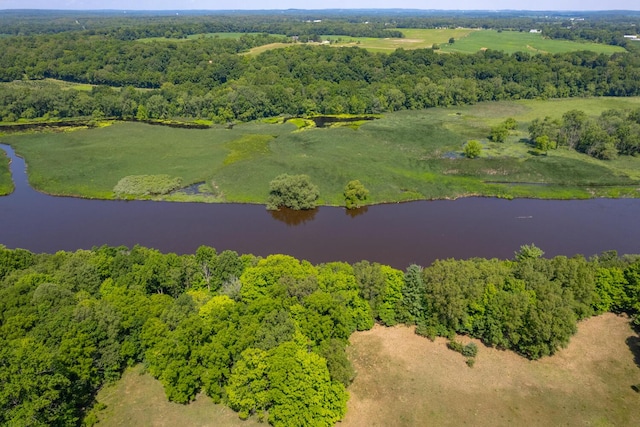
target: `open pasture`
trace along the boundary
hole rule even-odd
[[[539,426],[559,425],[568,426],[628,426],[640,424],[639,395],[630,387],[640,380],[637,358],[640,351],[637,334],[629,327],[627,318],[610,313],[582,321],[567,347],[553,356],[532,362],[511,352],[484,347],[478,340],[479,351],[474,368],[467,368],[464,357],[447,348],[445,339],[439,338],[434,342],[414,334],[413,329],[403,326],[388,328],[377,326],[369,331],[355,333],[351,336],[348,351],[358,374],[349,389],[350,397],[346,418],[342,423],[346,426],[406,426],[427,425],[450,426],[468,425],[481,426],[511,426],[516,425]],[[464,343],[471,340],[461,337]]]
[[[400,29],[405,36],[404,38],[370,38],[364,37],[332,36],[322,36],[322,40],[328,40],[332,42],[332,46],[339,47],[348,46],[355,46],[376,52],[384,52],[389,53],[399,48],[407,49],[412,49],[431,48],[433,44],[445,44],[452,37],[456,39],[461,37],[465,37],[475,30],[469,29]]]
[[[533,54],[542,53],[559,53],[586,50],[608,54],[626,51],[621,47],[602,44],[564,40],[547,39],[538,33],[519,32],[513,31],[481,30],[470,32],[465,36],[458,39],[452,44],[441,45],[441,52],[473,53],[488,49],[513,53],[519,51]]]
[[[344,202],[342,192],[347,182],[358,178],[370,192],[369,203],[377,203],[483,195],[500,197],[573,198],[640,196],[640,159],[622,156],[615,160],[602,161],[563,147],[540,156],[526,141],[528,124],[533,119],[548,115],[559,118],[564,112],[577,108],[594,117],[609,108],[628,109],[640,107],[640,98],[597,98],[483,103],[478,105],[389,113],[378,119],[365,122],[356,130],[348,127],[299,129],[292,123],[268,123],[260,121],[236,125],[232,130],[219,127],[202,130],[177,129],[136,123],[116,123],[107,127],[60,133],[38,133],[3,137],[28,163],[31,185],[47,193],[109,199],[114,197],[113,187],[124,177],[138,175],[165,175],[180,179],[183,187],[203,182],[216,196],[204,197],[200,201],[266,203],[270,180],[283,173],[309,175],[320,190],[320,204],[341,206]],[[489,128],[509,117],[515,118],[519,125],[502,144],[488,141]],[[478,159],[467,159],[462,156],[463,145],[470,139],[480,140],[484,148]],[[188,200],[178,194],[162,196],[165,200]]]

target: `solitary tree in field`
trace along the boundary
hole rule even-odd
[[[482,149],[482,145],[479,141],[475,140],[472,140],[468,141],[464,148],[464,155],[468,158],[472,159],[478,157],[480,154]]]
[[[359,180],[353,180],[348,183],[345,188],[344,191],[345,202],[347,209],[354,209],[362,206],[362,205],[366,200],[368,196],[369,192]]]
[[[543,135],[538,137],[535,139],[535,146],[537,150],[542,151],[546,154],[551,147],[551,142],[548,136],[547,135]]]
[[[491,128],[490,137],[491,140],[495,142],[505,142],[509,134],[509,129],[503,124],[499,125]]]
[[[283,206],[294,210],[305,210],[315,208],[319,193],[318,187],[311,183],[308,175],[294,175],[282,174],[270,182],[270,191],[266,209],[272,210],[276,210]]]

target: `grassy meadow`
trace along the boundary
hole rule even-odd
[[[628,319],[608,313],[581,322],[567,347],[553,356],[536,361],[530,361],[510,352],[485,347],[477,341],[479,351],[473,368],[466,367],[464,356],[447,349],[445,339],[440,338],[433,342],[414,334],[413,328],[402,326],[391,328],[376,326],[372,330],[353,334],[350,339],[351,345],[347,350],[357,372],[356,380],[349,388],[350,396],[347,413],[342,425],[353,427],[434,425],[443,426],[471,425],[476,426],[625,426],[640,425],[639,395],[630,387],[640,381],[638,336],[630,327]],[[460,340],[466,344],[469,340],[461,336]]]
[[[621,47],[595,43],[548,39],[537,33],[520,32],[512,31],[481,30],[471,32],[460,38],[456,38],[455,43],[441,46],[443,52],[450,52],[473,53],[486,49],[499,50],[510,54],[519,51],[534,53],[558,53],[585,50],[608,54],[626,51]]]
[[[356,37],[336,35],[321,35],[322,40],[330,41],[332,47],[350,47],[354,46],[374,52],[390,53],[399,48],[408,50],[413,49],[431,48],[435,44],[439,45],[443,53],[457,52],[470,54],[486,49],[500,50],[510,54],[519,51],[534,53],[559,53],[586,50],[608,54],[626,51],[621,47],[596,43],[547,39],[540,34],[524,32],[487,30],[464,28],[450,29],[400,29],[405,36],[404,38],[384,38]],[[245,54],[252,55],[257,55],[265,51],[290,46],[290,43],[273,43],[253,48]],[[239,37],[240,33],[218,33],[214,34],[220,37]],[[152,38],[139,41],[164,40],[178,40],[176,39]],[[213,35],[195,35],[188,37],[193,38]],[[448,43],[452,37],[456,40],[452,45]],[[319,45],[322,43],[308,43],[312,45]]]
[[[348,351],[357,373],[355,381],[348,389],[350,396],[346,418],[339,424],[346,427],[438,425],[508,426],[515,425],[542,426],[552,425],[583,426],[639,425],[638,396],[630,387],[640,381],[640,371],[634,360],[640,352],[637,336],[628,325],[628,319],[608,313],[582,322],[567,348],[550,357],[532,362],[511,352],[487,348],[480,344],[475,367],[468,368],[463,357],[447,348],[444,338],[433,342],[414,334],[412,328],[401,326],[390,328],[375,326],[372,330],[352,334]],[[94,412],[104,427],[124,425],[153,426],[192,425],[196,426],[251,427],[260,425],[254,420],[241,421],[234,412],[202,395],[188,406],[167,402],[162,386],[138,366],[127,370],[121,380],[97,393],[97,400],[103,408]]]
[[[337,47],[348,46],[355,46],[376,52],[382,52],[389,53],[399,48],[408,49],[412,49],[431,48],[433,44],[445,44],[452,36],[456,39],[467,36],[475,30],[469,29],[400,29],[405,36],[404,38],[376,38],[327,35],[323,35],[321,39],[331,41],[333,46]]]
[[[548,155],[538,155],[526,141],[528,124],[534,118],[548,115],[559,118],[566,111],[578,108],[593,116],[609,108],[627,109],[640,107],[640,98],[573,99],[547,101],[512,101],[386,114],[380,119],[364,122],[357,130],[347,127],[298,129],[294,123],[269,123],[261,121],[236,125],[232,130],[219,127],[202,130],[191,130],[118,122],[106,127],[57,133],[36,133],[3,136],[2,141],[12,145],[28,164],[31,185],[46,193],[108,199],[114,197],[113,189],[122,178],[141,175],[163,175],[180,179],[182,187],[202,182],[211,194],[207,196],[177,194],[161,196],[164,200],[265,203],[269,189],[269,182],[279,174],[307,174],[320,190],[320,204],[343,205],[343,188],[349,180],[359,179],[370,191],[369,204],[424,199],[454,198],[473,195],[547,198],[640,197],[640,158],[623,157],[610,161],[601,161],[565,148],[549,151]],[[509,116],[518,120],[518,129],[512,132],[505,143],[495,143],[487,140],[490,127],[503,121]],[[480,140],[484,148],[479,159],[462,158],[463,146],[470,139]]]
[[[9,158],[3,150],[0,150],[0,196],[10,194],[13,190],[14,186],[11,177],[9,166]]]
[[[430,48],[435,44],[439,45],[443,53],[457,52],[470,54],[486,49],[499,50],[510,54],[519,51],[534,53],[558,53],[585,50],[608,54],[626,51],[621,47],[595,43],[548,39],[539,34],[524,32],[468,29],[459,28],[455,29],[400,29],[406,38],[374,38],[339,36],[322,36],[323,40],[328,40],[332,42],[331,46],[355,46],[376,52],[391,52],[399,48],[410,49]],[[456,39],[452,45],[448,43],[450,38]]]
[[[0,85],[16,88],[24,87],[34,89],[43,89],[52,88],[64,90],[71,90],[71,89],[79,91],[88,92],[92,90],[97,85],[69,82],[50,78],[46,78],[41,80],[18,80],[10,82],[0,82]]]

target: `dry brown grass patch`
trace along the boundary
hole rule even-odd
[[[414,334],[413,328],[403,327],[387,328],[376,326],[373,330],[354,334],[351,338],[350,354],[358,375],[349,390],[351,395],[344,426],[486,425],[541,425],[640,425],[640,396],[631,389],[632,384],[640,382],[640,372],[626,343],[627,338],[635,335],[628,325],[628,319],[608,314],[581,323],[568,348],[560,351],[554,356],[537,361],[529,361],[511,352],[487,348],[477,341],[480,348],[475,367],[467,368],[461,355],[448,349],[444,338],[432,342]],[[458,340],[465,344],[472,340],[460,336]]]

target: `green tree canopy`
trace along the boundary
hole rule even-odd
[[[357,208],[362,206],[366,200],[368,196],[369,192],[359,180],[354,180],[349,182],[346,186],[344,190],[345,203],[347,209],[352,209]]]
[[[306,210],[315,208],[319,197],[319,191],[317,186],[311,183],[309,175],[296,175],[282,174],[270,182],[270,191],[267,203],[267,209],[274,210],[284,207],[296,210]]]

